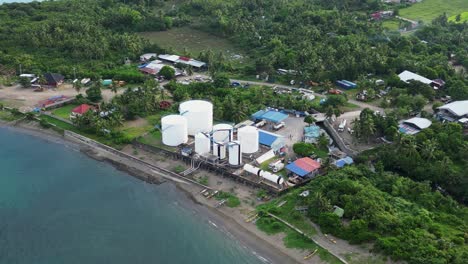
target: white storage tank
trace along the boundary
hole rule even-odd
[[[242,146],[241,146],[239,141],[233,141],[228,143],[228,155],[229,155],[228,159],[228,163],[233,166],[237,166],[241,165],[242,161],[242,153],[241,155]]]
[[[213,130],[212,134],[213,138],[214,141],[219,143],[223,142],[226,143],[233,140],[233,126],[228,124],[218,124],[213,126]]]
[[[225,159],[226,157],[226,145],[223,143],[217,143],[213,142],[213,155],[217,156],[220,160]]]
[[[195,152],[199,154],[209,153],[210,151],[211,141],[209,135],[207,135],[203,133],[200,132],[195,135]]]
[[[281,185],[284,183],[284,179],[282,177],[264,170],[261,170],[260,168],[253,166],[249,164],[245,164],[243,168],[244,168],[244,170],[250,173],[254,174],[267,180],[273,183],[275,183],[279,185]]]
[[[258,128],[257,128],[253,126],[246,126],[239,129],[238,130],[238,141],[239,139],[241,146],[242,144],[242,153],[246,153],[249,154],[257,152],[259,149],[259,135]]]
[[[179,107],[179,114],[187,118],[188,130],[188,134],[193,136],[200,132],[211,132],[213,125],[213,106],[211,102],[200,100],[192,100],[181,103]]]
[[[185,117],[178,115],[169,115],[162,118],[161,121],[162,141],[164,145],[171,146],[177,146],[184,143],[187,143],[188,139],[187,126],[187,120]]]

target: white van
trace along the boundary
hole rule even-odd
[[[273,127],[274,130],[278,130],[284,127],[286,125],[284,124],[286,123],[283,122],[279,123],[274,126]]]
[[[338,128],[338,132],[343,132],[345,130],[347,121],[345,118],[340,124]]]

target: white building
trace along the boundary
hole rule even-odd
[[[402,80],[404,82],[409,83],[410,80],[414,80],[417,81],[430,85],[432,82],[433,81],[422,76],[412,72],[406,70],[404,71],[398,75],[401,81]]]
[[[151,60],[157,58],[157,54],[155,53],[147,53],[140,56],[140,61],[142,62],[146,62]]]
[[[399,131],[404,134],[413,135],[418,133],[422,130],[427,128],[431,126],[432,122],[429,120],[425,118],[414,117],[414,118],[409,119],[402,122],[399,126]]]
[[[463,100],[465,101],[457,101],[438,107],[439,113],[438,111],[437,115],[440,119],[445,120],[451,122],[460,121],[460,120],[464,121],[468,116],[468,100]]]

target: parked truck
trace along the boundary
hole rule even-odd
[[[338,128],[338,132],[343,132],[345,130],[347,121],[345,118],[340,124]]]

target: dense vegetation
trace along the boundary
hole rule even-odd
[[[242,121],[250,117],[250,114],[266,107],[266,106],[287,109],[294,109],[298,111],[307,111],[311,109],[326,110],[329,106],[333,110],[343,105],[347,101],[337,97],[331,96],[327,104],[323,105],[319,104],[318,100],[311,100],[304,98],[301,94],[297,92],[290,94],[279,94],[269,87],[263,87],[253,86],[247,89],[241,88],[232,89],[224,88],[217,88],[216,84],[224,86],[230,83],[226,81],[224,76],[219,76],[219,80],[216,76],[212,83],[192,83],[187,85],[171,82],[165,87],[172,92],[174,101],[179,102],[190,99],[205,99],[213,102],[215,110],[214,117],[219,120],[223,120],[235,122]]]
[[[464,203],[468,202],[468,178],[466,173],[468,170],[468,142],[464,139],[462,127],[458,124],[454,123],[442,123],[434,122],[431,127],[424,130],[414,136],[395,134],[394,138],[394,144],[380,146],[379,148],[366,152],[361,155],[361,160],[369,160],[382,162],[385,169],[399,173],[418,181],[428,181],[434,189],[439,189],[452,195],[456,199]],[[365,120],[377,120],[381,120],[381,117],[365,118]],[[394,128],[392,124],[388,129],[390,134],[394,133]]]
[[[97,77],[96,75],[106,70],[111,69],[123,64],[125,58],[135,59],[147,48],[158,49],[131,32],[145,29],[149,27],[153,30],[164,30],[170,26],[167,18],[157,14],[149,5],[136,5],[140,1],[86,0],[70,0],[72,1],[34,2],[25,4],[17,3],[0,5],[0,63],[19,70],[20,63],[23,71],[38,73],[49,71],[59,72],[69,77],[73,76],[73,67],[80,76]],[[157,1],[145,1],[149,4]]]
[[[307,217],[319,224],[323,232],[330,233],[356,244],[374,242],[374,250],[382,252],[396,260],[404,260],[410,263],[464,263],[468,257],[466,242],[467,224],[466,220],[468,215],[467,209],[458,205],[455,201],[439,192],[433,192],[429,184],[415,182],[407,178],[383,171],[383,166],[377,166],[375,173],[363,166],[357,167],[353,166],[337,171],[331,171],[326,176],[318,177],[307,185],[280,198],[287,201],[287,205],[281,208],[277,207],[274,201],[259,208],[261,212],[267,211],[284,218],[298,226],[307,227],[307,223],[301,214],[293,209],[296,206],[308,208]],[[265,230],[274,229],[281,230],[281,225],[267,218],[260,223]],[[344,222],[333,212],[333,205],[344,209]],[[298,194],[305,190],[310,190],[311,194],[307,197],[302,197]]]
[[[273,76],[277,68],[295,69],[301,74],[293,78],[307,81],[317,81],[334,80],[343,78],[354,80],[369,73],[385,76],[391,76],[404,70],[411,70],[432,79],[441,78],[447,81],[447,88],[442,91],[460,99],[468,98],[468,89],[466,79],[456,74],[447,61],[468,67],[467,30],[466,23],[447,23],[447,17],[442,16],[413,35],[401,36],[385,32],[379,22],[370,22],[368,14],[373,11],[383,9],[381,1],[374,0],[362,1],[315,1],[295,0],[291,1],[271,0],[250,1],[246,0],[203,0],[181,1],[174,5],[157,0],[146,1],[132,0],[71,0],[22,4],[5,4],[0,6],[0,63],[18,69],[21,63],[24,70],[35,72],[56,71],[71,77],[75,68],[80,76],[98,77],[123,64],[125,58],[135,59],[144,51],[161,52],[160,48],[138,37],[134,32],[149,31],[158,31],[189,24],[218,35],[225,36],[244,48],[254,64],[247,64],[240,69],[243,74],[264,73]],[[200,58],[210,63],[210,71],[233,71],[232,64],[222,55],[208,51],[200,54]]]
[[[308,218],[318,223],[323,230],[356,243],[373,242],[376,249],[396,259],[416,263],[463,263],[467,258],[467,210],[449,196],[463,203],[467,203],[468,191],[468,145],[459,125],[437,123],[415,136],[401,136],[397,131],[397,120],[413,112],[419,112],[427,102],[446,94],[457,100],[468,99],[468,87],[465,72],[456,73],[450,64],[468,67],[467,23],[451,23],[442,15],[412,35],[403,36],[384,31],[380,22],[370,22],[368,13],[382,8],[381,1],[333,0],[255,0],[203,0],[177,1],[177,5],[167,9],[167,1],[153,0],[70,0],[0,5],[0,71],[9,72],[22,68],[23,72],[42,73],[48,71],[59,72],[70,78],[76,73],[78,77],[111,78],[144,85],[138,88],[130,88],[107,104],[100,104],[100,111],[88,113],[74,120],[76,127],[64,122],[68,129],[98,135],[115,144],[126,143],[131,139],[119,131],[123,121],[147,116],[161,111],[159,102],[169,96],[133,66],[124,66],[125,59],[136,60],[142,52],[163,52],[160,48],[139,37],[135,32],[164,30],[187,24],[230,39],[243,48],[253,62],[234,66],[224,54],[205,51],[197,56],[209,64],[209,72],[213,78],[213,83],[178,84],[174,80],[166,86],[172,95],[174,111],[180,102],[189,99],[206,99],[214,102],[216,119],[237,122],[248,118],[250,114],[267,106],[303,111],[318,110],[329,116],[340,114],[347,98],[332,94],[322,106],[318,100],[308,100],[298,93],[280,94],[269,88],[257,87],[230,89],[227,72],[249,75],[276,75],[277,68],[294,69],[299,75],[289,76],[306,84],[310,81],[328,83],[340,79],[358,80],[362,87],[369,74],[383,78],[392,89],[382,103],[397,110],[384,117],[369,110],[362,111],[360,119],[354,121],[355,134],[360,140],[369,141],[381,135],[394,142],[360,155],[358,162],[372,165],[375,172],[363,166],[333,171],[284,197],[295,204],[308,207]],[[404,70],[414,71],[431,79],[440,78],[447,82],[445,88],[437,91],[419,83],[401,83],[396,75]],[[288,204],[282,210],[268,204],[261,208],[282,216],[302,228],[311,228],[308,223],[300,225],[302,216]],[[102,97],[99,83],[86,91],[87,96],[78,98],[79,103],[99,102]],[[325,150],[325,140],[322,148],[306,144],[295,145],[295,151],[304,157]],[[278,230],[283,227],[276,222],[262,218],[265,230]],[[333,204],[345,209],[344,222],[331,212]],[[300,199],[296,194],[305,189],[312,190],[310,197]],[[224,193],[231,206],[238,205],[238,200]],[[42,117],[46,124],[59,121],[48,117]],[[167,80],[175,74],[165,67]],[[374,94],[382,88],[375,87]],[[5,119],[12,116],[2,114]]]
[[[286,1],[275,0],[249,1],[192,0],[180,8],[187,15],[191,15],[202,21],[201,28],[225,36],[232,36],[233,40],[248,49],[256,62],[252,72],[273,74],[276,68],[282,68],[298,70],[305,81],[312,80],[318,81],[333,80],[344,78],[354,80],[365,74],[389,75],[407,70],[419,73],[433,79],[438,78],[446,79],[449,95],[452,89],[461,89],[466,93],[468,89],[465,79],[457,76],[447,63],[453,53],[454,59],[466,67],[467,45],[466,41],[467,29],[465,24],[448,23],[445,16],[436,19],[433,24],[415,35],[405,36],[394,35],[384,32],[380,23],[370,22],[368,14],[372,11],[381,8],[380,1],[306,1],[302,0]],[[421,40],[428,41],[426,45]],[[360,10],[355,12],[349,10]]]

